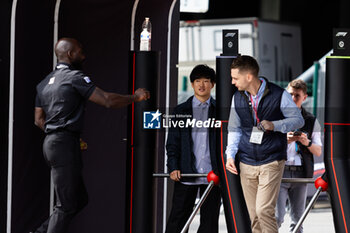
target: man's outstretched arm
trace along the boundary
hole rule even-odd
[[[115,93],[106,92],[101,89],[97,87],[95,89],[89,98],[89,100],[95,103],[105,107],[108,108],[118,108],[126,106],[134,102],[138,102],[149,99],[150,97],[150,93],[146,89],[142,88],[137,89],[134,94],[135,95],[123,95]]]

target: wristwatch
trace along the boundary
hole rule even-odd
[[[309,142],[307,146],[305,147],[310,147],[312,145],[312,141],[310,139]]]

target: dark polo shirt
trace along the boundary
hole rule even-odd
[[[63,63],[59,63],[54,71],[50,73],[47,77],[38,84],[36,89],[37,91],[35,106],[43,109],[46,115],[45,126],[45,133],[51,133],[60,130],[65,130],[76,133],[80,133],[83,126],[83,119],[85,108],[85,104],[95,89],[95,86],[88,76],[85,75],[82,71],[73,69],[70,65]]]

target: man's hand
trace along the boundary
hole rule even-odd
[[[268,131],[273,131],[274,129],[274,124],[270,121],[264,120],[259,123],[263,126],[263,128]]]
[[[288,132],[287,135],[287,143],[289,144],[295,141],[299,141],[298,140],[300,136],[296,136],[292,135],[295,133],[293,132]]]
[[[170,178],[175,181],[180,181],[181,175],[181,174],[180,170],[175,170],[170,173]]]
[[[232,173],[238,175],[238,172],[234,162],[234,159],[232,158],[228,158],[226,164],[226,169]]]
[[[303,133],[299,136],[295,136],[294,137],[293,132],[288,132],[287,135],[287,140],[288,144],[295,141],[299,141],[302,145],[307,146],[308,146],[308,145],[310,141],[305,133]]]
[[[134,95],[135,99],[133,100],[136,102],[138,102],[149,99],[150,98],[150,94],[149,91],[144,88],[139,88],[135,91]]]
[[[302,145],[307,146],[308,146],[308,145],[310,141],[305,133],[302,133],[301,136],[298,137],[298,140]]]

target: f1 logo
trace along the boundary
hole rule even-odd
[[[237,33],[226,33],[225,37],[234,37],[236,34]]]

